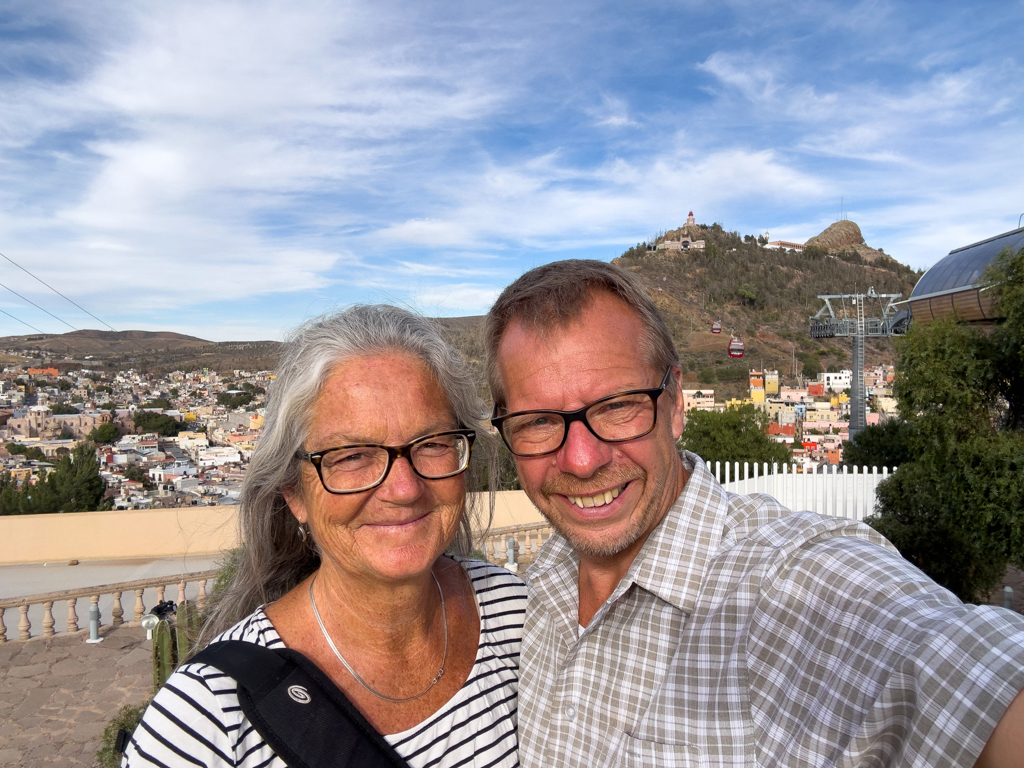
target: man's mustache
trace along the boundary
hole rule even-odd
[[[639,467],[635,466],[604,467],[589,478],[579,478],[571,474],[563,473],[544,482],[541,487],[542,494],[551,495],[560,494],[567,496],[591,496],[600,491],[604,491],[621,486],[628,482],[636,480],[646,480],[646,473]]]

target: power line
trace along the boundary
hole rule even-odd
[[[0,312],[9,317],[41,334],[46,335],[44,332],[22,320],[1,309],[0,308]]]
[[[20,269],[79,309],[87,314],[94,319],[106,326],[112,331],[117,331],[114,327],[99,318],[72,300],[31,272],[0,252],[0,256],[7,261]]]
[[[0,287],[2,287],[20,298],[38,309],[49,315],[60,322],[76,331],[79,330],[73,326],[37,304],[28,299],[2,283],[0,283]]]

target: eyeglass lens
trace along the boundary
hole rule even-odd
[[[352,491],[370,487],[382,480],[389,467],[389,452],[381,446],[360,446],[329,451],[323,457],[320,464],[320,471],[326,489],[336,491]],[[438,479],[455,474],[465,469],[468,464],[470,454],[468,438],[462,435],[440,435],[427,438],[410,446],[407,456],[417,473],[426,479]]]
[[[656,402],[647,392],[617,396],[594,404],[585,412],[584,419],[594,433],[604,441],[623,441],[642,436],[651,430],[655,422]],[[556,413],[528,412],[507,418],[502,424],[502,434],[513,452],[520,455],[535,455],[554,451],[561,445],[565,429],[565,421],[562,415]]]

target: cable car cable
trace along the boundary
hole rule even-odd
[[[48,335],[39,329],[5,311],[0,308],[0,312],[7,316],[43,335]]]
[[[76,331],[80,329],[78,329],[52,313],[18,293],[4,284],[0,283],[0,287],[2,287],[43,312],[49,315],[60,322]]]
[[[28,270],[2,253],[0,253],[0,257],[17,267],[82,311],[94,319],[106,326],[112,331],[116,331],[116,329],[108,323],[99,318],[84,308]]]

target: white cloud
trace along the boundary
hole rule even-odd
[[[488,310],[500,293],[500,289],[491,288],[472,284],[463,283],[443,286],[415,291],[412,295],[413,302],[427,314],[443,314],[440,310],[455,310],[464,314],[483,314]]]

